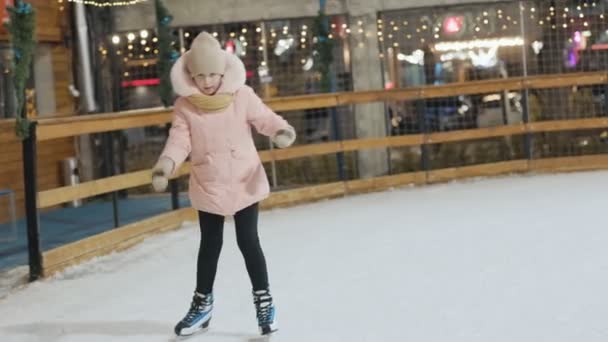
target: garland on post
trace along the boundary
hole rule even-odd
[[[324,92],[331,92],[331,85],[330,68],[333,61],[333,48],[334,42],[329,36],[330,32],[329,25],[329,20],[325,13],[325,0],[320,0],[320,9],[318,15],[315,19],[313,25],[314,42],[313,47],[314,50],[313,57],[315,69],[321,74],[321,90]]]
[[[30,123],[25,112],[25,89],[26,83],[30,76],[30,71],[34,49],[36,45],[35,36],[35,19],[36,13],[30,4],[20,0],[16,0],[14,7],[7,7],[10,21],[5,25],[10,35],[10,39],[13,49],[13,76],[14,84],[17,100],[17,106],[15,115],[16,119],[15,133],[23,140],[29,138],[29,129]]]
[[[161,0],[155,0],[156,8],[157,25],[158,35],[158,49],[159,51],[157,64],[160,78],[159,92],[161,100],[164,106],[168,107],[172,104],[173,96],[174,96],[170,79],[170,74],[171,68],[179,56],[179,53],[171,46],[171,31],[169,25],[173,19],[169,12]]]

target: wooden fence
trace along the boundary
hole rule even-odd
[[[572,157],[512,160],[495,163],[407,173],[367,179],[360,179],[313,186],[272,193],[270,198],[261,205],[265,208],[282,206],[357,193],[382,190],[403,185],[442,182],[461,178],[529,172],[557,172],[591,170],[608,168],[608,154]],[[354,92],[299,96],[273,99],[266,102],[274,111],[283,112],[306,109],[323,108],[377,102],[415,100],[523,90],[595,85],[604,85],[608,79],[608,72],[583,73],[469,82],[460,84],[390,90]],[[377,138],[366,138],[297,146],[281,150],[260,151],[262,162],[281,161],[305,157],[369,149],[409,146],[466,141],[479,139],[550,132],[608,128],[608,118],[597,118],[545,121],[495,127]],[[149,234],[177,227],[185,220],[194,220],[196,216],[194,209],[180,209],[116,229],[43,253],[41,257],[41,275],[47,275],[89,258],[131,246]],[[146,126],[168,124],[172,118],[171,111],[162,109],[39,120],[37,124],[36,143],[85,134],[106,132]],[[143,170],[73,185],[37,192],[35,208],[40,209],[76,200],[150,184],[151,170]],[[190,171],[190,163],[185,163],[175,177],[187,175]]]

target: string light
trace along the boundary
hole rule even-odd
[[[125,6],[134,5],[143,2],[148,1],[146,0],[132,0],[110,1],[105,1],[85,0],[67,0],[70,2],[99,7],[110,7]]]

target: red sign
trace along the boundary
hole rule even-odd
[[[10,7],[14,6],[14,0],[0,0],[0,12],[3,24],[9,20],[8,10],[7,12],[6,7]]]
[[[0,34],[5,35],[7,32],[5,27],[3,25],[9,21],[9,14],[7,10],[6,11],[6,7],[12,7],[14,4],[14,0],[0,0],[0,17],[2,21],[2,23],[0,26]]]
[[[449,35],[459,33],[463,28],[464,21],[464,17],[462,16],[449,16],[444,19],[443,26],[444,33],[449,34]]]

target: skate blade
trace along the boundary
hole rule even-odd
[[[246,341],[251,342],[267,342],[271,340],[272,336],[272,334],[265,334],[267,335],[263,335],[250,338]]]
[[[197,330],[191,333],[186,335],[187,334],[176,335],[174,341],[183,341],[206,332],[209,330],[209,325],[207,321],[202,327]]]

